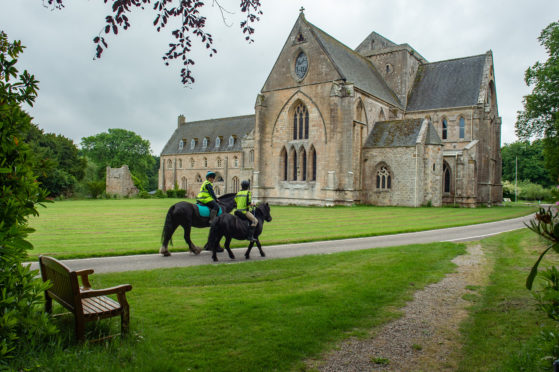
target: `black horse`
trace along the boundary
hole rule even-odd
[[[172,242],[172,235],[180,224],[184,230],[184,238],[190,249],[193,253],[198,254],[201,252],[201,248],[198,247],[191,241],[190,236],[191,227],[202,228],[210,226],[209,222],[209,217],[201,217],[198,211],[198,206],[187,202],[182,201],[170,207],[166,216],[162,234],[162,246],[158,252],[164,256],[169,256],[171,255],[168,249],[168,244]],[[235,208],[236,204],[234,199],[236,194],[230,193],[218,197],[217,201],[221,208],[223,214],[227,214]]]
[[[236,258],[230,248],[230,243],[233,238],[239,240],[247,240],[249,222],[233,215],[229,214],[222,214],[216,218],[210,229],[210,233],[208,239],[208,247],[212,252],[212,257],[213,261],[217,261],[217,253],[220,241],[223,236],[226,238],[224,246],[232,260]],[[264,221],[271,222],[272,220],[268,203],[257,205],[254,214],[258,221],[258,224],[254,236],[256,241],[249,244],[247,251],[245,253],[245,258],[249,260],[251,250],[255,242],[259,250],[261,257],[265,256],[260,242],[258,238],[263,230],[263,225]]]

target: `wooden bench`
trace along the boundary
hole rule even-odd
[[[87,276],[94,273],[93,269],[73,271],[61,262],[51,257],[40,255],[39,260],[40,269],[43,281],[51,280],[52,287],[45,291],[45,311],[52,313],[52,298],[58,302],[67,309],[74,314],[76,339],[80,342],[85,339],[85,322],[121,315],[121,334],[127,333],[129,326],[129,307],[125,293],[133,288],[130,284],[126,284],[104,289],[92,289]],[[106,296],[111,294],[117,295],[118,302]],[[78,275],[81,279],[82,287],[79,286]]]

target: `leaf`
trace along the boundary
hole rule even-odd
[[[533,289],[532,288],[533,282],[537,274],[537,270],[540,262],[545,254],[554,246],[552,245],[545,250],[541,254],[536,262],[532,268],[529,275],[526,280],[526,288],[529,290]]]

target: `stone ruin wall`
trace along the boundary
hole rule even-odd
[[[127,165],[124,165],[120,168],[116,168],[106,167],[106,194],[110,195],[129,196],[133,196],[137,195],[139,191],[134,184],[132,179],[131,174]]]

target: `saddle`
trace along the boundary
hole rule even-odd
[[[204,217],[209,218],[210,212],[210,208],[207,206],[200,204],[197,203],[196,205],[198,213],[200,217]],[[221,206],[217,214],[218,216],[222,214],[222,209]]]

